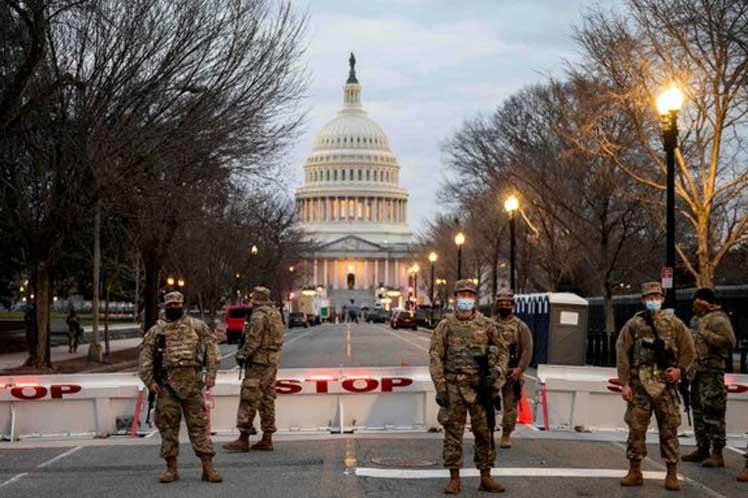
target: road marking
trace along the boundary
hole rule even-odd
[[[37,470],[48,466],[82,449],[84,446],[77,446],[66,451],[61,454],[54,457],[36,466]],[[31,472],[25,472],[16,475],[0,484],[0,488],[4,487],[18,481],[29,474]]]
[[[417,348],[426,352],[429,353],[429,349],[422,346],[422,345],[407,339],[393,332],[389,331],[388,331],[392,336],[397,338],[416,347]]]
[[[68,456],[82,449],[82,446],[78,446],[73,448],[42,463],[37,466],[37,468],[43,468]]]
[[[236,355],[237,351],[234,351],[225,355],[221,356],[220,360],[222,361],[232,356]]]
[[[289,345],[293,343],[299,339],[308,335],[312,332],[310,331],[306,332],[305,332],[295,337],[284,344],[284,347]]]
[[[741,455],[745,455],[748,454],[748,453],[735,447],[727,446],[727,450],[728,449],[732,451]]]
[[[2,488],[15,482],[19,480],[25,476],[29,474],[27,473],[22,473],[15,476],[4,482],[0,483],[0,488]]]
[[[350,361],[352,356],[351,335],[351,328],[350,324],[347,324],[346,331],[345,343],[346,355],[349,361]]]
[[[553,477],[558,478],[562,477],[581,478],[622,478],[627,474],[627,470],[620,469],[574,468],[521,467],[515,468],[493,468],[490,475],[500,477]],[[424,479],[445,478],[449,477],[449,471],[445,469],[393,469],[371,468],[356,468],[356,476],[363,477],[394,479]],[[657,471],[643,471],[644,479],[652,480],[654,479],[661,480],[665,478],[667,472]],[[481,474],[478,469],[470,468],[460,470],[460,475],[466,477],[477,477]]]

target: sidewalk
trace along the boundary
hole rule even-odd
[[[83,344],[78,347],[77,353],[68,353],[68,345],[51,347],[51,355],[52,363],[78,358],[85,358],[88,354],[88,344]],[[0,354],[0,370],[5,370],[22,366],[28,356],[28,352],[17,352],[19,353]],[[115,352],[140,346],[142,342],[142,337],[113,340],[110,341],[111,352]],[[102,349],[104,346],[103,340],[101,341]]]

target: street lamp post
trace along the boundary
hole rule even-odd
[[[504,207],[509,216],[510,232],[510,287],[513,291],[516,290],[516,222],[515,213],[519,208],[519,200],[515,195],[511,195],[504,201]]]
[[[683,101],[683,94],[677,86],[673,83],[659,95],[656,101],[656,105],[661,118],[663,140],[666,156],[667,179],[666,184],[666,260],[665,265],[668,271],[662,274],[669,273],[671,278],[667,279],[663,278],[663,286],[666,292],[665,301],[665,308],[674,309],[675,305],[674,270],[676,253],[675,246],[675,151],[678,145],[678,132],[677,123],[678,113]]]
[[[430,268],[430,294],[429,298],[430,302],[430,311],[429,324],[433,326],[433,309],[434,305],[435,267],[435,263],[438,259],[438,255],[433,251],[429,254]]]
[[[417,308],[417,300],[418,282],[417,284],[418,272],[420,271],[420,267],[416,262],[411,269],[411,270],[414,276],[414,294],[415,304]]]
[[[460,280],[462,275],[462,247],[465,241],[465,236],[461,231],[456,235],[454,240],[458,248],[458,261],[457,276],[457,280]]]

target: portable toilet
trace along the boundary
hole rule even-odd
[[[522,294],[516,295],[516,313],[519,318],[526,322],[532,332],[534,347],[532,365],[545,364],[570,365],[585,365],[586,341],[588,318],[588,300],[572,293],[541,293],[539,294]]]

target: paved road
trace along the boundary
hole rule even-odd
[[[352,324],[327,324],[306,328],[295,328],[286,331],[281,359],[281,368],[336,367],[351,367],[428,366],[428,351],[431,333],[427,331],[393,330],[388,326],[377,324]],[[222,344],[220,347],[223,358],[221,369],[231,369],[236,366],[233,356],[237,345]]]
[[[181,481],[164,486],[156,482],[163,463],[158,459],[157,438],[137,440],[70,442],[58,447],[49,447],[52,443],[32,442],[0,444],[0,496],[7,498],[35,496],[76,497],[210,497],[217,496],[292,497],[388,497],[441,496],[446,474],[440,465],[441,434],[422,434],[405,436],[329,436],[300,440],[291,436],[280,436],[274,453],[225,454],[219,448],[215,464],[226,480],[223,484],[211,485],[200,481],[199,464],[187,444],[181,446]],[[621,434],[614,442],[547,439],[551,434],[524,432],[516,440],[513,450],[499,450],[495,472],[508,489],[507,496],[534,498],[539,496],[568,497],[656,497],[673,495],[662,488],[663,465],[655,445],[649,445],[651,458],[644,463],[647,479],[643,488],[623,490],[618,483],[626,464]],[[747,496],[748,484],[735,483],[735,474],[743,464],[743,457],[734,451],[727,451],[727,469],[706,470],[694,465],[683,465],[681,471],[685,478],[682,498],[718,498]],[[463,483],[463,496],[487,496],[477,491],[478,480],[472,467],[472,443],[466,440],[463,467],[466,477]]]

